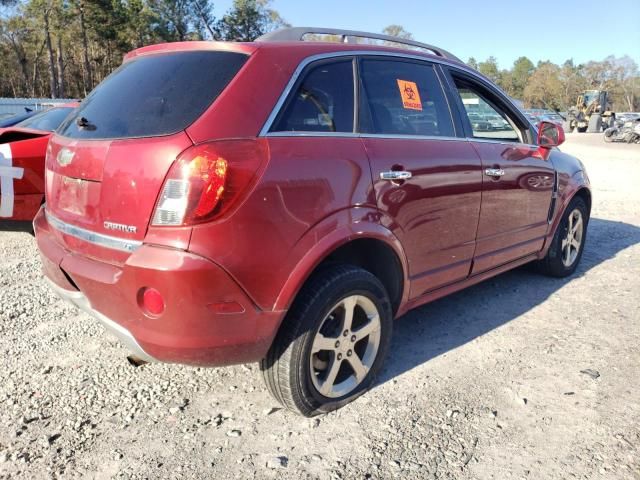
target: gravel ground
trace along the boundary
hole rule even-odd
[[[397,322],[390,358],[376,387],[351,405],[323,417],[305,419],[283,411],[268,397],[255,364],[207,370],[167,365],[130,366],[125,359],[126,352],[90,318],[62,302],[44,284],[33,239],[24,233],[0,233],[0,479],[11,478],[349,478],[529,478],[640,479],[640,189],[640,146],[604,145],[600,135],[572,134],[563,149],[584,159],[594,186],[594,205],[585,254],[575,276],[567,280],[548,279],[521,268],[414,311]]]

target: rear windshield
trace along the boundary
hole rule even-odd
[[[61,108],[54,108],[34,115],[14,125],[17,127],[46,131],[52,131],[56,130],[67,116],[71,112],[72,108],[65,107]]]
[[[172,134],[182,130],[195,121],[220,94],[246,61],[248,55],[231,52],[193,51],[145,56],[126,62],[108,77],[84,100],[79,108],[60,126],[59,133],[67,137],[87,139],[106,139],[156,136]]]

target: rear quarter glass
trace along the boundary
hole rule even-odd
[[[126,62],[100,84],[59,128],[58,133],[66,137],[81,139],[106,139],[146,137],[168,135],[183,130],[199,117],[221,93],[248,59],[247,54],[219,51],[186,51],[142,56]],[[78,126],[81,118],[86,119],[84,127]]]

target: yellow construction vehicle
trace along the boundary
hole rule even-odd
[[[571,132],[575,129],[579,132],[586,132],[595,133],[600,132],[604,129],[614,125],[615,118],[615,114],[612,110],[612,105],[610,101],[608,92],[604,90],[588,90],[579,95],[575,107],[571,107],[568,111],[564,127],[566,132]]]

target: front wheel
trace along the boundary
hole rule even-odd
[[[581,259],[585,243],[589,216],[588,210],[584,200],[579,197],[574,197],[565,211],[545,257],[537,263],[538,269],[543,274],[556,277],[565,277],[573,274]]]
[[[303,288],[286,316],[270,350],[260,366],[267,388],[275,399],[288,409],[305,416],[310,416],[334,410],[352,401],[371,387],[387,353],[392,333],[392,312],[387,292],[378,279],[370,273],[355,266],[338,265],[325,268],[311,278]]]

